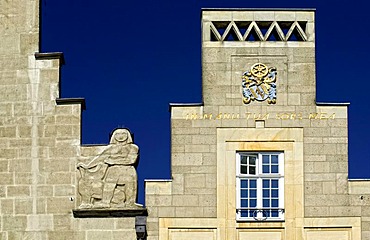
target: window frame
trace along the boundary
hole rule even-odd
[[[237,221],[284,221],[284,152],[280,151],[237,151],[236,154],[236,218]],[[278,180],[278,207],[271,207],[269,208],[263,207],[263,189],[268,190],[262,187],[264,180]],[[248,180],[249,185],[251,180],[256,180],[256,207],[250,208],[242,208],[241,205],[242,198],[241,197],[241,180]],[[263,166],[267,164],[263,164],[263,155],[269,155],[269,171],[271,172],[273,163],[272,164],[271,155],[278,155],[278,173],[263,173]],[[247,160],[247,164],[241,164],[241,156],[256,157],[255,165],[251,165],[252,169],[248,167],[249,157]],[[253,216],[242,216],[242,210],[253,211]],[[251,200],[250,196],[250,185],[243,189],[248,189],[249,194],[247,197],[247,201]],[[247,166],[247,173],[241,173],[242,166]],[[278,217],[267,216],[273,212],[278,213]],[[273,191],[272,181],[270,181],[269,190]],[[268,199],[264,199],[269,201],[274,198],[270,195]],[[255,166],[255,175],[253,173],[253,166]],[[268,213],[265,211],[271,211]],[[248,212],[247,215],[251,215]]]

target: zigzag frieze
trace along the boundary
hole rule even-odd
[[[211,41],[307,41],[306,26],[307,22],[301,21],[293,21],[289,22],[285,21],[220,21],[214,21],[210,23],[210,27]]]

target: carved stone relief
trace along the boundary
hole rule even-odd
[[[243,73],[242,80],[242,85],[243,103],[248,104],[256,100],[261,102],[267,100],[268,104],[276,104],[276,81],[277,71],[275,67],[268,68],[265,64],[259,63],[255,63],[251,68],[251,69]]]
[[[81,162],[76,164],[81,176],[78,183],[78,190],[81,197],[81,203],[78,209],[127,208],[131,209],[140,207],[136,204],[137,188],[137,175],[135,167],[138,159],[138,146],[133,143],[130,132],[126,129],[116,129],[112,134],[109,145],[103,147],[103,150],[96,156],[90,157],[90,161],[86,164]]]

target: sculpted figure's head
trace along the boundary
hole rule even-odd
[[[116,129],[111,136],[110,143],[110,144],[125,143],[127,144],[132,143],[132,139],[131,134],[127,129]]]

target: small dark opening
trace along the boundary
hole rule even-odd
[[[243,37],[246,32],[251,22],[235,22],[235,23],[239,30],[242,35]]]
[[[281,29],[284,34],[284,36],[286,36],[293,23],[294,22],[286,22],[282,21],[284,22],[278,22],[279,25]]]
[[[299,21],[298,23],[302,29],[304,33],[305,32],[306,34],[306,28],[307,22],[305,21]]]
[[[255,28],[252,28],[248,35],[246,39],[246,41],[261,41],[261,40],[256,32]]]
[[[213,24],[216,28],[218,32],[221,36],[223,35],[226,29],[230,22],[220,21],[215,21],[217,22],[212,22]]]
[[[210,37],[211,41],[219,41],[213,31],[211,29],[210,33]]]
[[[262,34],[264,37],[267,32],[269,28],[272,23],[273,22],[267,21],[269,22],[265,21],[259,21],[261,22],[257,22],[256,21],[257,25],[262,33]]]
[[[236,33],[235,32],[235,28],[234,30],[233,26],[227,34],[225,38],[225,41],[239,41],[239,40]]]
[[[276,29],[277,28],[273,28],[272,32],[271,32],[269,37],[268,37],[267,41],[282,41],[283,39],[282,40],[278,33]]]
[[[304,40],[299,33],[297,29],[297,27],[295,27],[292,33],[287,40],[288,41],[304,41]]]

